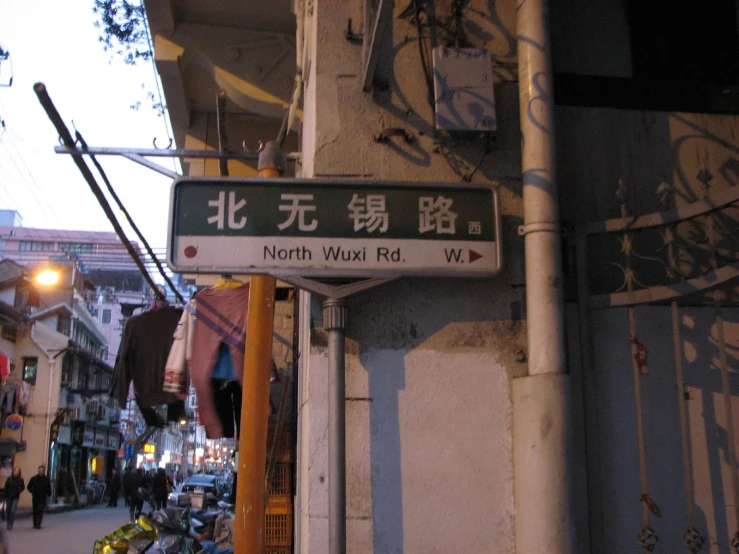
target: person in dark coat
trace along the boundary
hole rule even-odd
[[[20,495],[25,489],[25,483],[21,475],[21,471],[19,467],[15,467],[11,476],[7,478],[4,486],[5,500],[5,509],[7,521],[7,529],[12,530],[14,519],[17,508]]]
[[[143,471],[142,468],[138,468],[138,469],[131,471],[126,483],[126,487],[124,491],[129,500],[129,509],[131,522],[134,522],[140,515],[143,508],[143,499],[140,498],[138,494],[138,488],[144,485]]]
[[[51,483],[45,472],[46,467],[42,465],[38,467],[38,473],[30,479],[27,488],[28,491],[32,496],[33,525],[35,529],[40,529],[43,517],[43,513],[48,498],[51,494]]]
[[[112,468],[111,476],[107,484],[107,486],[109,493],[109,500],[108,507],[117,507],[119,492],[120,494],[121,479],[116,468]]]
[[[153,495],[156,502],[156,509],[158,510],[167,507],[167,499],[172,486],[172,481],[166,474],[165,470],[159,467],[153,481]]]
[[[124,506],[129,506],[130,502],[129,501],[129,496],[127,492],[128,482],[131,475],[132,469],[130,463],[125,469],[122,478],[122,486],[124,502]]]

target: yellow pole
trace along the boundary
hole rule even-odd
[[[264,512],[265,474],[267,450],[267,432],[269,409],[269,384],[274,314],[275,278],[263,275],[251,276],[248,307],[239,446],[235,523],[235,552],[239,554],[262,554],[264,547]],[[283,171],[282,153],[275,143],[269,142],[260,155],[258,176],[265,178],[280,177]]]

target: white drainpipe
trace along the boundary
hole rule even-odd
[[[549,2],[545,0],[517,0],[517,17],[520,111],[521,124],[524,223],[519,230],[525,241],[529,375],[513,381],[514,486],[516,553],[551,552],[566,554],[575,552],[575,541],[571,478],[573,469],[571,449],[570,378],[566,375],[560,233],[554,138],[553,81],[549,35]]]

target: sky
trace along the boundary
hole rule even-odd
[[[24,227],[104,231],[115,230],[70,156],[53,152],[59,136],[32,88],[36,82],[44,83],[52,101],[73,136],[76,127],[90,147],[154,148],[167,146],[171,134],[166,117],[159,117],[147,99],[148,90],[158,96],[153,62],[140,62],[134,66],[126,65],[114,52],[105,52],[98,38],[101,32],[93,26],[97,16],[92,12],[93,0],[0,0],[0,45],[11,55],[13,84],[7,88],[11,67],[7,61],[0,64],[0,117],[6,128],[0,127],[0,209],[17,210],[22,217]],[[157,254],[163,253],[166,243],[171,179],[120,156],[97,156],[111,183],[138,228]],[[113,201],[107,196],[129,240],[138,240]],[[154,162],[179,173],[179,167],[170,158],[154,158]],[[88,164],[103,191],[106,186],[88,158]],[[129,107],[138,101],[142,104],[137,112]]]

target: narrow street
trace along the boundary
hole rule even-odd
[[[114,530],[128,521],[128,509],[121,500],[118,508],[97,507],[44,515],[42,526],[40,530],[33,529],[31,517],[25,517],[16,520],[13,530],[8,532],[10,549],[11,554],[91,554],[95,540]]]

